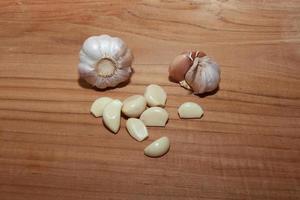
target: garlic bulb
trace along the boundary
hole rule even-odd
[[[133,55],[131,51],[126,45],[123,40],[117,37],[112,37],[108,35],[102,35],[98,36],[92,36],[86,39],[80,51],[80,62],[78,66],[79,73],[81,78],[85,79],[87,82],[96,87],[102,89],[109,87],[115,87],[120,83],[128,80],[132,72],[131,66],[133,58]]]
[[[177,82],[183,87],[187,89],[192,90],[195,94],[199,94],[212,91],[217,88],[220,81],[220,71],[219,66],[212,58],[208,57],[205,53],[197,51],[190,52],[186,52],[179,55],[173,60],[169,67],[169,76],[172,81]]]

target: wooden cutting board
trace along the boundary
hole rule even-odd
[[[17,0],[0,2],[0,192],[0,200],[49,199],[86,199],[228,199],[235,200],[300,199],[300,1],[238,1],[234,0],[188,1],[103,1],[99,0],[83,1],[64,0],[60,1]],[[150,138],[143,142],[136,142],[126,133],[124,118],[118,135],[111,134],[103,125],[101,120],[89,114],[90,105],[97,97],[106,96],[123,100],[132,94],[143,94],[145,87],[152,83],[161,85],[168,93],[167,109],[170,115],[166,128],[149,128]],[[88,36],[108,34],[122,38],[133,51],[135,58],[133,66],[135,71],[128,85],[105,91],[94,90],[78,78],[77,69],[79,48]],[[218,92],[196,97],[168,79],[168,64],[177,54],[187,50],[203,50],[221,65],[222,78]],[[143,155],[143,148],[161,136],[168,136],[171,141],[171,148],[168,154],[158,159],[149,158]],[[201,120],[180,120],[177,114],[177,106],[186,101],[198,102],[206,112]]]

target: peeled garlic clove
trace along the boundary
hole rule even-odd
[[[139,119],[133,118],[129,118],[126,123],[126,127],[129,133],[132,137],[138,141],[142,141],[148,137],[148,132],[146,127],[143,122]]]
[[[120,127],[120,123],[121,113],[122,102],[121,101],[117,99],[118,100],[114,100],[105,106],[103,113],[103,121],[106,126],[114,133],[117,133]]]
[[[184,102],[178,109],[178,111],[180,118],[201,118],[201,117],[203,114],[203,109],[197,104],[193,102]]]
[[[220,72],[219,65],[204,53],[199,51],[193,51],[188,53],[183,53],[175,58],[169,67],[169,73],[170,79],[180,83],[181,86],[187,89],[192,90],[195,94],[199,94],[212,91],[216,89],[220,81]]]
[[[88,38],[84,43],[80,51],[80,62],[78,66],[79,73],[81,78],[85,79],[88,83],[101,89],[109,87],[115,87],[120,83],[128,80],[132,72],[131,67],[133,56],[131,51],[124,42],[124,41],[116,37],[112,37],[108,35],[101,35],[99,36],[93,36]]]
[[[152,107],[155,106],[161,106],[161,107],[165,106],[166,101],[167,97],[167,95],[163,88],[158,85],[154,84],[148,85],[145,91],[144,95],[146,99],[148,106]]]
[[[125,99],[123,102],[122,112],[127,116],[130,117],[139,117],[141,114],[146,108],[146,100],[144,96],[140,95],[134,95]]]
[[[161,127],[165,126],[168,120],[168,114],[166,110],[160,107],[152,107],[146,110],[141,114],[140,118],[144,123],[147,126],[161,126]]]
[[[144,150],[144,154],[150,157],[159,157],[167,153],[170,147],[170,142],[168,138],[164,136],[156,140],[145,148]]]
[[[114,100],[108,97],[102,97],[97,99],[93,102],[93,103],[90,109],[90,112],[96,117],[101,117],[103,113],[104,107],[109,103]]]

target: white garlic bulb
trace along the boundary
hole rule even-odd
[[[115,87],[120,83],[128,80],[132,72],[131,66],[133,59],[133,55],[131,51],[124,42],[124,41],[117,37],[112,37],[108,35],[102,35],[98,36],[92,36],[86,39],[80,51],[80,62],[78,66],[79,73],[81,78],[85,79],[87,82],[96,87],[102,89],[109,87]]]
[[[182,87],[192,90],[195,94],[199,94],[212,91],[218,87],[220,80],[220,70],[219,66],[212,58],[208,57],[205,53],[197,51],[188,52],[184,53],[176,57],[170,65],[169,70],[169,76],[172,81],[179,82]]]

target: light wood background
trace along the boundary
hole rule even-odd
[[[234,0],[172,1],[147,0],[139,1],[64,0],[60,1],[25,0],[8,1],[0,0],[0,200],[67,199],[73,200],[112,199],[214,199],[249,200],[300,199],[300,1],[261,0],[241,1]],[[123,99],[133,94],[143,94],[145,86],[152,83],[160,84],[168,93],[167,111],[171,114],[166,128],[149,128],[150,138],[140,143],[133,140],[125,130],[123,118],[121,130],[114,136],[103,126],[101,120],[89,115],[90,104],[98,97],[105,96]],[[134,52],[135,58],[133,66],[135,73],[127,86],[101,92],[92,89],[78,79],[77,69],[79,48],[87,37],[104,33],[121,37]],[[219,91],[214,94],[198,97],[168,81],[167,66],[176,54],[189,49],[202,50],[217,60],[221,66],[222,78]],[[143,148],[156,139],[165,135],[171,139],[171,150],[166,156],[153,160],[143,155]],[[195,101],[203,106],[206,115],[200,120],[179,120],[176,111],[178,106],[185,101]]]

